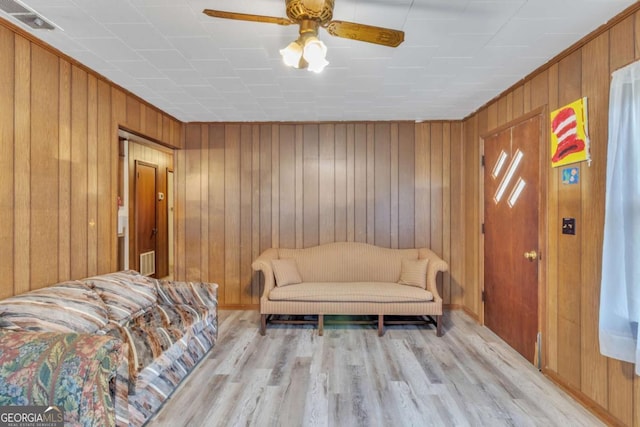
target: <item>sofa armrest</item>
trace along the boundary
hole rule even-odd
[[[184,304],[194,306],[206,306],[212,314],[217,312],[217,296],[218,284],[205,282],[187,282],[167,280],[157,280],[158,287],[157,288],[159,301],[172,305],[177,304]]]
[[[279,258],[279,254],[277,248],[271,248],[264,251],[251,265],[253,270],[257,272],[262,271],[265,279],[264,288],[263,292],[262,297],[268,297],[269,293],[275,286],[275,279],[272,266],[271,260]]]
[[[126,365],[123,342],[106,335],[88,334],[17,331],[0,331],[0,406],[16,405],[20,406],[29,405],[56,406],[63,410],[65,425],[127,425],[127,377],[123,375]],[[115,391],[110,387],[115,383]]]
[[[439,272],[444,272],[448,271],[448,264],[434,252],[426,248],[421,248],[419,251],[419,258],[425,258],[429,260],[427,268],[426,289],[432,293],[434,297],[434,300],[441,300],[437,287],[437,276]]]

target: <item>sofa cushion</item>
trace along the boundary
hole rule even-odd
[[[406,259],[402,259],[400,278],[398,282],[399,284],[418,287],[424,289],[426,288],[426,276],[428,264],[428,259],[418,259],[414,260]]]
[[[107,308],[97,293],[81,282],[77,281],[69,281],[8,298],[0,301],[0,324],[7,325],[11,329],[52,332],[78,332],[93,333],[104,327],[109,321]]]
[[[149,278],[131,270],[90,277],[82,281],[88,285],[98,293],[106,305],[109,311],[109,319],[121,324],[125,323],[130,319],[142,313],[149,307],[153,305],[157,302],[157,295],[155,279]]]
[[[295,285],[273,288],[269,294],[269,300],[278,301],[301,301],[324,302],[356,302],[361,303],[372,302],[379,303],[426,302],[433,300],[433,293],[417,287],[401,285],[397,283],[377,282],[350,282],[346,283],[332,282],[304,282]]]
[[[400,275],[402,259],[418,259],[418,249],[389,249],[363,243],[349,242],[338,242],[302,249],[278,249],[278,255],[280,259],[289,258],[294,259],[303,282],[397,282]]]
[[[274,273],[276,281],[276,286],[284,286],[301,283],[302,279],[298,270],[296,262],[294,259],[274,259],[272,262],[272,266]]]

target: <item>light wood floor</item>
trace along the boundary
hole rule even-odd
[[[258,314],[254,311],[220,311],[219,316],[219,341],[208,356],[187,378],[148,425],[154,426],[517,426],[599,426],[603,424],[549,381],[530,364],[487,329],[479,326],[463,313],[456,311],[446,314],[443,337],[437,338],[432,326],[389,326],[381,339],[372,325],[326,325],[323,338],[309,325],[274,325],[268,327],[266,338],[258,334]]]

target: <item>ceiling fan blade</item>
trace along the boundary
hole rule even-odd
[[[290,25],[296,23],[287,18],[275,17],[241,13],[222,11],[216,10],[206,9],[202,12],[208,16],[227,19],[247,21],[254,22],[271,23],[281,25]]]
[[[402,31],[379,27],[361,24],[342,21],[330,21],[325,27],[328,33],[334,36],[372,43],[392,47],[398,47],[404,40],[404,32]]]

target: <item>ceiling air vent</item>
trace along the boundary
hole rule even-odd
[[[26,7],[22,4],[14,0],[0,0],[0,9],[15,18],[34,29],[42,29],[53,30],[55,27],[34,11]]]

